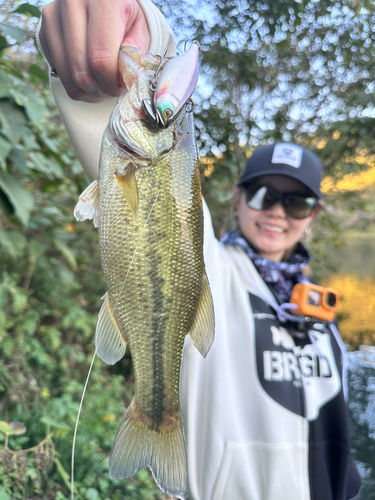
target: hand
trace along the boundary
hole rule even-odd
[[[97,102],[112,96],[118,96],[122,86],[119,76],[118,63],[118,51],[121,45],[132,45],[143,51],[147,51],[150,43],[150,36],[146,20],[143,12],[136,0],[55,0],[43,7],[42,16],[42,24],[39,35],[41,46],[51,67],[55,69],[70,98],[77,100],[89,102]]]

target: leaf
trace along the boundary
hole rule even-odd
[[[59,429],[62,429],[70,431],[71,429],[69,425],[63,422],[60,423],[55,421],[51,418],[47,416],[43,416],[40,421],[46,425],[47,426],[55,427]]]
[[[93,488],[88,488],[85,495],[86,500],[95,500],[99,499],[99,493],[97,489]]]
[[[0,209],[5,215],[9,217],[9,216],[14,215],[14,209],[10,202],[8,198],[0,189]]]
[[[52,241],[55,247],[63,256],[67,261],[71,267],[74,271],[77,270],[77,265],[75,257],[71,249],[64,243],[56,238]]]
[[[63,170],[59,164],[55,159],[51,157],[47,157],[40,152],[35,152],[30,153],[29,157],[33,163],[33,168],[38,171],[46,175],[47,178],[51,179],[55,178],[64,179],[64,174]]]
[[[10,497],[6,492],[3,486],[0,486],[0,500],[10,500]]]
[[[22,312],[25,308],[27,304],[28,297],[26,293],[23,289],[17,288],[12,291],[12,298],[13,306],[12,311],[17,314],[18,313]]]
[[[47,116],[48,112],[46,107],[43,101],[39,97],[36,92],[29,88],[23,85],[21,92],[19,88],[12,88],[11,93],[17,104],[22,105],[25,109],[27,115],[30,120],[38,129],[42,128]]]
[[[29,36],[29,32],[20,28],[9,25],[4,23],[0,23],[0,32],[1,32],[8,35],[12,38],[16,40],[17,43],[21,44],[25,42],[27,37]]]
[[[6,38],[0,35],[0,51],[4,49],[5,47],[6,49],[7,43]]]
[[[35,6],[28,3],[24,3],[20,5],[11,13],[17,13],[24,14],[30,17],[34,17],[39,18],[41,17],[41,12],[39,8]]]
[[[55,457],[54,461],[56,465],[57,469],[67,488],[71,491],[70,478],[69,474],[66,472],[60,461],[56,458]]]
[[[9,436],[14,435],[14,436],[18,435],[22,435],[26,433],[26,428],[24,424],[20,422],[12,422],[0,421],[0,431],[4,434]]]
[[[30,214],[34,204],[34,199],[32,195],[22,187],[18,180],[8,173],[0,170],[0,189],[7,198],[14,210],[16,215],[22,224],[26,226],[28,222]]]
[[[49,78],[47,72],[44,70],[39,66],[35,64],[33,64],[29,66],[29,73],[34,76],[46,83],[49,83]]]
[[[11,95],[11,85],[10,80],[8,74],[4,71],[0,69],[0,98],[6,97],[10,97]]]
[[[35,239],[32,239],[29,244],[29,247],[28,247],[31,259],[35,261],[44,253],[47,247],[46,245],[42,243]]]
[[[15,147],[12,152],[10,156],[10,159],[15,168],[22,174],[24,174],[27,172],[28,168],[27,169],[25,158],[22,149],[18,147]]]
[[[3,252],[4,252],[10,256],[15,259],[21,257],[24,253],[27,244],[27,240],[22,234],[16,231],[4,231],[0,230],[0,244]]]
[[[29,127],[24,127],[22,135],[22,140],[25,151],[28,152],[32,151],[39,150],[39,145],[35,139],[36,139],[31,130]]]
[[[1,136],[0,137],[0,162],[4,167],[5,165],[5,161],[13,147],[13,145],[7,140]]]
[[[6,136],[8,140],[14,144],[18,143],[18,142],[22,135],[24,126],[27,123],[25,115],[22,108],[14,105],[10,102],[6,100],[2,100],[4,101],[0,101],[0,119],[2,127],[2,133]]]
[[[34,334],[38,325],[38,316],[36,312],[37,317],[33,316],[31,311],[29,311],[24,317],[22,323],[22,332],[30,336]]]

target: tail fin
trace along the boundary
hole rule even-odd
[[[163,492],[174,498],[186,500],[187,496],[187,484],[188,480],[186,451],[181,414],[177,418],[167,417],[168,422],[162,423],[157,431],[149,428],[146,424],[144,418],[136,418],[136,414],[140,415],[140,410],[134,411],[134,400],[124,415],[117,433],[109,461],[109,472],[112,479],[120,479],[132,476],[147,465],[151,470],[156,483]]]

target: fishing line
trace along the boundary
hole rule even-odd
[[[128,270],[121,288],[117,299],[112,311],[113,313],[116,308],[118,302],[124,287],[129,274],[135,258],[136,253],[145,229],[152,212],[157,200],[161,190],[161,187],[160,187],[152,206],[150,210],[140,235],[135,249],[133,255],[132,259],[129,266]]]
[[[78,427],[80,415],[86,390],[93,365],[96,355],[97,351],[95,349],[89,369],[82,394],[79,408],[76,420],[75,428],[74,432],[72,449],[71,464],[71,500],[74,500],[74,463],[75,445]]]
[[[74,463],[75,445],[78,427],[80,415],[89,379],[97,352],[95,349],[89,369],[82,394],[79,408],[76,421],[73,439],[72,451],[71,464],[71,500],[74,500]],[[136,245],[130,265],[123,283],[119,294],[116,302],[114,306],[113,311],[114,311],[116,307],[124,287],[134,261],[136,253],[145,229],[160,193],[162,187],[160,187],[152,206],[147,217]]]

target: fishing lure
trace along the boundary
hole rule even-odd
[[[194,41],[188,50],[180,56],[166,62],[164,53],[155,74],[151,80],[151,89],[154,93],[153,101],[147,98],[142,101],[144,111],[147,117],[152,123],[156,123],[159,128],[166,128],[175,121],[182,109],[188,104],[188,112],[192,104],[190,98],[197,84],[198,78],[198,58],[199,46],[198,42]]]

